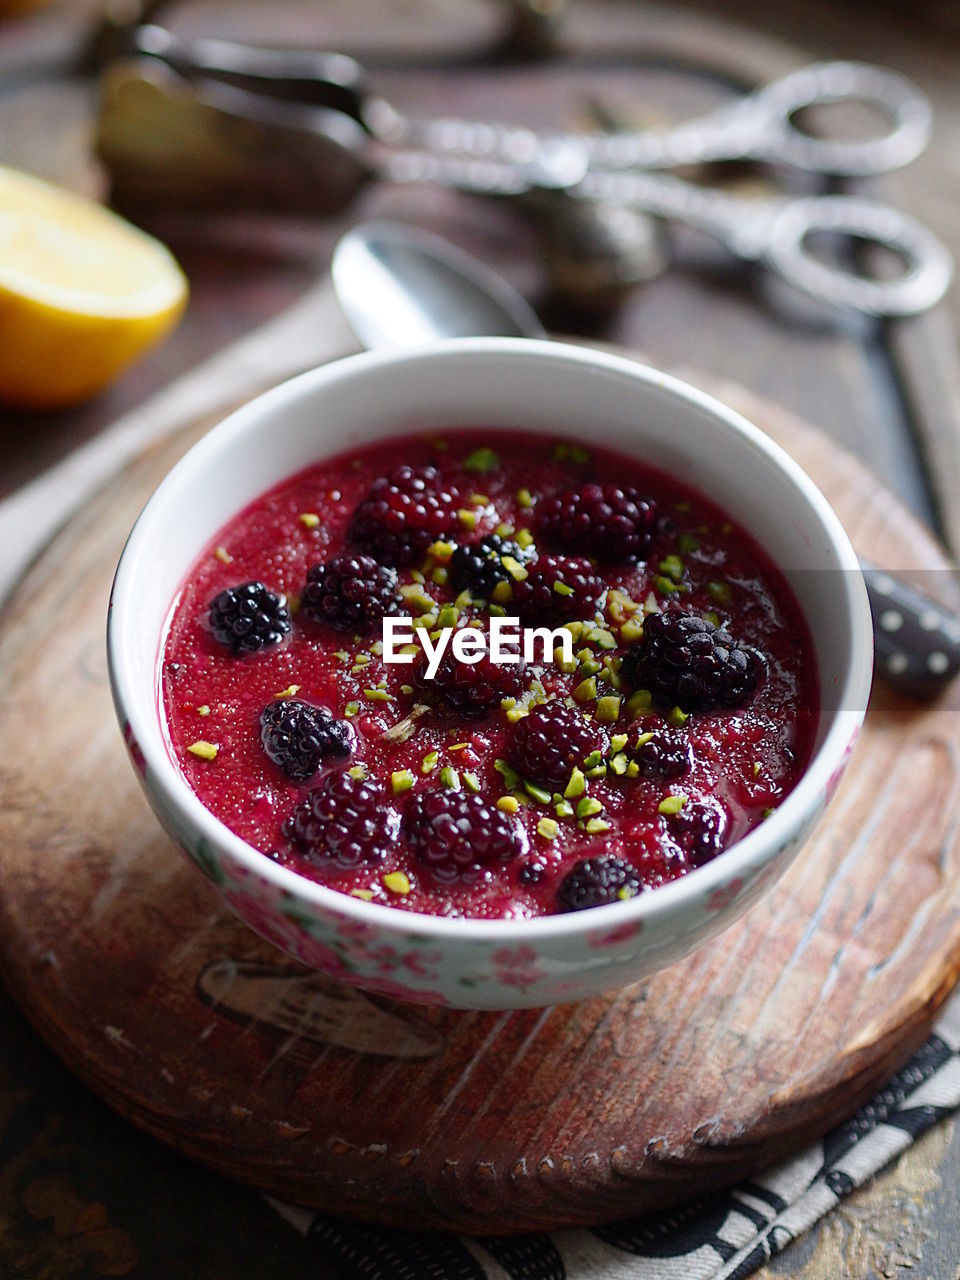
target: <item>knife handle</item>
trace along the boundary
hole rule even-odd
[[[875,674],[898,691],[914,698],[929,698],[943,690],[960,672],[960,617],[941,603],[908,583],[902,578],[871,565],[861,563],[873,618],[875,646]]]

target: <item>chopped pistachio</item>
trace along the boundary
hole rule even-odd
[[[505,795],[497,799],[496,806],[503,812],[514,814],[519,810],[520,804],[516,797]]]
[[[568,585],[556,579],[553,583],[552,588],[555,593],[562,596],[568,597],[574,595],[574,589]]]
[[[707,588],[708,593],[713,600],[722,605],[726,606],[730,604],[732,599],[732,588],[728,582],[713,581],[708,583]]]
[[[547,804],[551,802],[552,797],[550,792],[530,781],[524,780],[523,785],[524,790],[537,802],[543,804]]]
[[[604,758],[601,751],[595,750],[588,755],[584,761],[584,768],[587,769],[593,768],[603,763]]]
[[[437,619],[439,627],[454,627],[460,616],[460,613],[456,606],[451,604],[447,604],[440,608]]]
[[[368,688],[364,690],[364,695],[368,700],[372,701],[391,702],[395,701],[395,697],[384,689],[378,688]]]
[[[528,509],[532,507],[534,500],[531,491],[525,487],[521,487],[516,494],[516,501],[521,508]]]
[[[374,895],[372,890],[366,889],[355,888],[350,890],[350,895],[365,901],[371,901]]]
[[[601,812],[603,808],[602,803],[594,797],[584,796],[578,803],[576,807],[576,815],[578,819],[585,819]]]
[[[615,695],[606,695],[599,699],[595,713],[596,719],[603,723],[614,723],[619,718],[621,699]]]
[[[592,817],[586,822],[585,827],[586,831],[590,834],[599,834],[611,830],[611,823],[605,819],[598,817]]]
[[[629,762],[625,753],[621,751],[613,755],[610,761],[610,770],[617,776],[623,776],[627,773]]]
[[[529,708],[525,705],[519,703],[506,711],[506,718],[511,723],[516,723],[521,719],[526,717],[529,713]]]
[[[509,582],[501,581],[496,584],[492,593],[492,598],[494,602],[502,605],[511,601],[513,595],[512,588]]]
[[[590,456],[587,450],[578,445],[563,441],[554,446],[552,456],[554,461],[561,462],[567,461],[579,465],[586,464],[589,460]]]
[[[634,896],[636,896],[636,890],[626,885],[625,885],[617,890],[617,898],[622,901],[628,900]]]
[[[402,598],[409,604],[417,608],[422,615],[428,615],[437,608],[437,602],[426,593],[421,584],[411,582],[400,587],[399,592]]]
[[[495,603],[490,603],[488,607],[488,613],[492,616],[497,616],[501,617],[506,616],[506,609],[502,605]]]
[[[439,752],[435,750],[426,754],[423,758],[421,765],[421,772],[426,775],[436,768],[439,761]]]
[[[617,648],[617,640],[609,630],[605,628],[596,628],[591,630],[587,638],[591,642],[595,644],[602,650],[612,650]]]
[[[682,586],[671,578],[664,575],[657,575],[653,581],[658,591],[662,594],[668,594],[682,591]]]
[[[198,740],[188,746],[187,750],[192,754],[202,759],[210,761],[214,760],[217,756],[219,751],[219,746],[204,740]]]
[[[529,572],[516,558],[510,555],[505,555],[501,557],[501,563],[515,581],[523,581],[529,577]],[[556,583],[554,585],[555,589],[560,584]]]
[[[627,744],[628,738],[628,734],[622,733],[611,735],[610,742],[611,753],[616,754],[624,750]]]
[[[401,871],[396,871],[383,874],[382,881],[385,887],[391,892],[400,895],[406,895],[410,893],[411,889],[411,885],[409,879],[405,873]]]
[[[344,710],[344,715],[348,718],[353,718],[358,714],[361,705],[359,701],[350,701],[346,703]]]
[[[686,803],[687,797],[682,795],[669,795],[662,800],[658,806],[658,812],[665,816],[669,816],[678,814]]]
[[[635,761],[630,761],[627,768],[626,775],[629,778],[633,779],[639,777],[639,764]]]
[[[463,527],[469,529],[475,529],[477,523],[476,512],[462,508],[457,511],[457,519]]]
[[[213,554],[214,558],[226,565],[232,563],[233,558],[223,545],[219,545],[214,549]]]
[[[497,467],[499,463],[499,455],[490,447],[479,447],[471,452],[462,464],[463,469],[471,472],[486,473]]]
[[[320,523],[320,519],[318,515],[314,513],[300,513],[299,518],[300,522],[306,527],[312,529],[318,527]]]
[[[627,710],[633,719],[649,713],[652,707],[652,694],[650,690],[644,689],[640,689],[629,697],[627,703]]]
[[[443,586],[448,583],[449,574],[447,568],[437,565],[431,572],[430,577],[433,584]]]
[[[342,649],[334,651],[334,655],[341,663],[345,663],[350,660],[350,655],[348,651]]]
[[[581,703],[596,699],[597,695],[597,686],[595,678],[591,677],[580,682],[574,689],[572,695],[575,700]]]
[[[679,500],[674,504],[676,510],[682,513],[688,513],[691,509],[691,504],[689,500]]]
[[[586,790],[586,781],[583,773],[579,768],[574,767],[571,773],[570,778],[563,792],[564,797],[568,799],[574,799],[583,795]]]
[[[762,766],[760,761],[754,761],[752,767],[753,776],[756,777],[760,774]]]
[[[475,793],[480,793],[481,789],[480,781],[476,773],[472,771],[464,770],[461,775],[462,780],[467,789]]]
[[[675,554],[671,554],[664,557],[660,562],[660,571],[676,583],[681,583],[684,573],[684,565],[680,556]]]
[[[564,660],[563,649],[560,646],[553,651],[553,660],[560,670],[567,674],[573,674],[577,669],[577,665],[576,661],[572,660],[568,662]]]
[[[411,581],[420,585],[425,585],[426,579],[424,573],[420,570],[415,568],[410,571]]]
[[[647,742],[653,739],[654,735],[652,731],[648,731],[638,736],[636,744],[637,747],[644,745]]]
[[[451,766],[447,765],[441,768],[439,775],[440,781],[443,786],[449,789],[456,791],[460,791],[460,777],[458,771]]]
[[[411,696],[414,692],[414,687],[408,684],[402,684],[400,687],[401,693],[405,696]]]
[[[273,695],[277,700],[292,698],[299,692],[301,686],[297,684],[291,684],[285,689]]]
[[[632,643],[640,640],[643,636],[643,623],[641,618],[634,616],[625,621],[621,626],[620,631],[620,635],[622,640],[628,643]]]
[[[592,656],[580,664],[580,673],[585,679],[596,675],[602,671],[602,664]],[[590,652],[589,649],[581,652]]]
[[[209,705],[203,704],[197,708],[197,714],[201,717],[205,717],[211,714],[211,709]]]
[[[763,810],[761,815],[761,819],[765,820],[771,817],[774,813],[776,809],[769,807]]]
[[[414,774],[408,769],[393,771],[391,775],[391,786],[394,794],[400,794],[410,789],[414,786],[415,780]]]
[[[692,534],[685,532],[681,532],[677,538],[677,546],[679,553],[683,555],[691,553],[699,549],[700,543],[698,539]]]
[[[678,727],[682,726],[690,716],[686,713],[678,706],[674,706],[669,713],[667,717],[670,723]]]
[[[437,540],[428,547],[428,554],[438,561],[445,562],[450,559],[453,553],[457,548],[457,544],[453,542],[444,540]]]
[[[603,763],[591,768],[586,771],[586,777],[590,779],[605,777],[607,773],[607,765],[605,761]]]
[[[527,528],[521,528],[516,533],[515,540],[518,546],[522,549],[527,549],[533,545],[534,540],[531,531]]]
[[[559,832],[559,825],[555,819],[544,817],[538,821],[536,829],[539,835],[548,840],[555,840]]]
[[[505,759],[498,759],[494,761],[494,767],[501,775],[508,790],[512,790],[519,786],[521,781],[519,775]]]
[[[367,770],[365,765],[361,763],[352,767],[347,771],[350,777],[354,778],[355,780],[362,781],[367,777]]]

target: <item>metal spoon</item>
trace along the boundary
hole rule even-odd
[[[512,336],[543,338],[546,332],[528,303],[497,273],[443,239],[406,225],[373,221],[356,227],[337,244],[332,261],[332,281],[340,307],[359,340],[367,347],[411,347],[435,339],[456,336]],[[938,601],[872,564],[862,564],[874,620],[877,674],[902,693],[924,698],[938,692],[960,672],[960,618],[952,614]]]
[[[506,280],[475,258],[439,237],[396,222],[368,222],[347,233],[337,244],[331,261],[331,275],[336,298],[359,341],[369,350],[384,347],[415,347],[440,338],[482,336],[545,338],[547,334],[530,305]]]

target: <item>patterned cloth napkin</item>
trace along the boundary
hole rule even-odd
[[[731,1190],[649,1218],[638,1218],[595,1229],[572,1229],[514,1237],[473,1238],[407,1233],[345,1222],[274,1202],[275,1208],[318,1247],[326,1261],[346,1280],[742,1280],[772,1258],[901,1153],[925,1131],[960,1105],[960,992],[953,997],[927,1042],[885,1088],[846,1122],[781,1165]]]

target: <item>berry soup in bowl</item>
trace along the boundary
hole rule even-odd
[[[148,799],[165,828],[247,925],[303,963],[373,993],[452,1007],[508,1009],[578,999],[637,980],[686,954],[738,918],[788,867],[835,789],[862,723],[872,671],[871,617],[855,555],[833,512],[807,476],[754,426],[703,393],[631,360],[556,343],[471,338],[398,353],[360,355],[311,371],[263,395],[211,431],[166,477],[135,524],[116,574],[107,630],[116,713]]]

